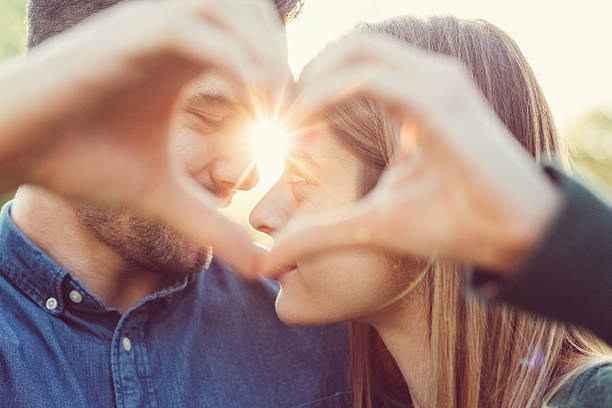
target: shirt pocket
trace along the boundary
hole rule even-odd
[[[353,408],[352,397],[350,393],[343,392],[339,392],[330,396],[319,399],[309,402],[290,407],[292,408]]]

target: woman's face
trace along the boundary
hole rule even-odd
[[[287,323],[300,324],[326,323],[347,320],[364,320],[378,312],[405,288],[408,284],[390,258],[381,252],[360,249],[342,251],[296,260],[295,265],[288,265],[278,279],[282,287],[276,302],[276,309],[280,318]],[[294,142],[288,156],[282,177],[261,200],[250,214],[250,224],[258,230],[271,235],[286,224],[294,216],[342,208],[359,198],[359,186],[362,164],[351,152],[340,143],[327,127],[323,126]]]

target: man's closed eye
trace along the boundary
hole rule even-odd
[[[201,132],[206,133],[212,133],[217,131],[224,127],[226,123],[226,118],[220,115],[210,114],[194,110],[188,110],[187,112],[191,119],[195,129]]]

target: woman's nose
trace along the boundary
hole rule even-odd
[[[287,201],[283,196],[280,190],[279,186],[274,186],[257,204],[253,209],[249,217],[249,222],[254,229],[268,235],[272,235],[276,231],[280,229],[287,223],[289,211],[289,207]]]

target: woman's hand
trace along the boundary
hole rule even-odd
[[[294,264],[296,259],[319,252],[354,246],[376,247],[395,252],[427,257],[435,255],[505,271],[513,270],[535,244],[558,207],[560,200],[557,192],[532,159],[513,138],[472,82],[462,66],[449,58],[425,53],[375,35],[359,33],[346,37],[328,48],[304,74],[299,83],[301,91],[291,111],[294,117],[310,118],[329,105],[355,95],[367,96],[381,103],[389,113],[403,120],[401,152],[370,194],[350,208],[316,217],[297,218],[275,237],[275,246],[265,261],[264,269],[271,274],[278,265]]]
[[[245,105],[253,103],[252,96],[258,95],[271,104],[293,80],[287,63],[287,49],[282,23],[273,5],[264,0],[247,2],[200,0],[178,0],[166,2],[128,2],[112,8],[35,48],[27,58],[6,64],[0,71],[0,186],[4,192],[23,183],[39,184],[70,199],[114,205],[130,206],[147,215],[167,222],[199,243],[214,246],[215,252],[244,274],[252,274],[260,252],[249,240],[246,233],[219,214],[215,197],[198,187],[171,162],[167,148],[169,132],[183,88],[198,76],[213,70],[237,84],[243,90],[242,101]]]

